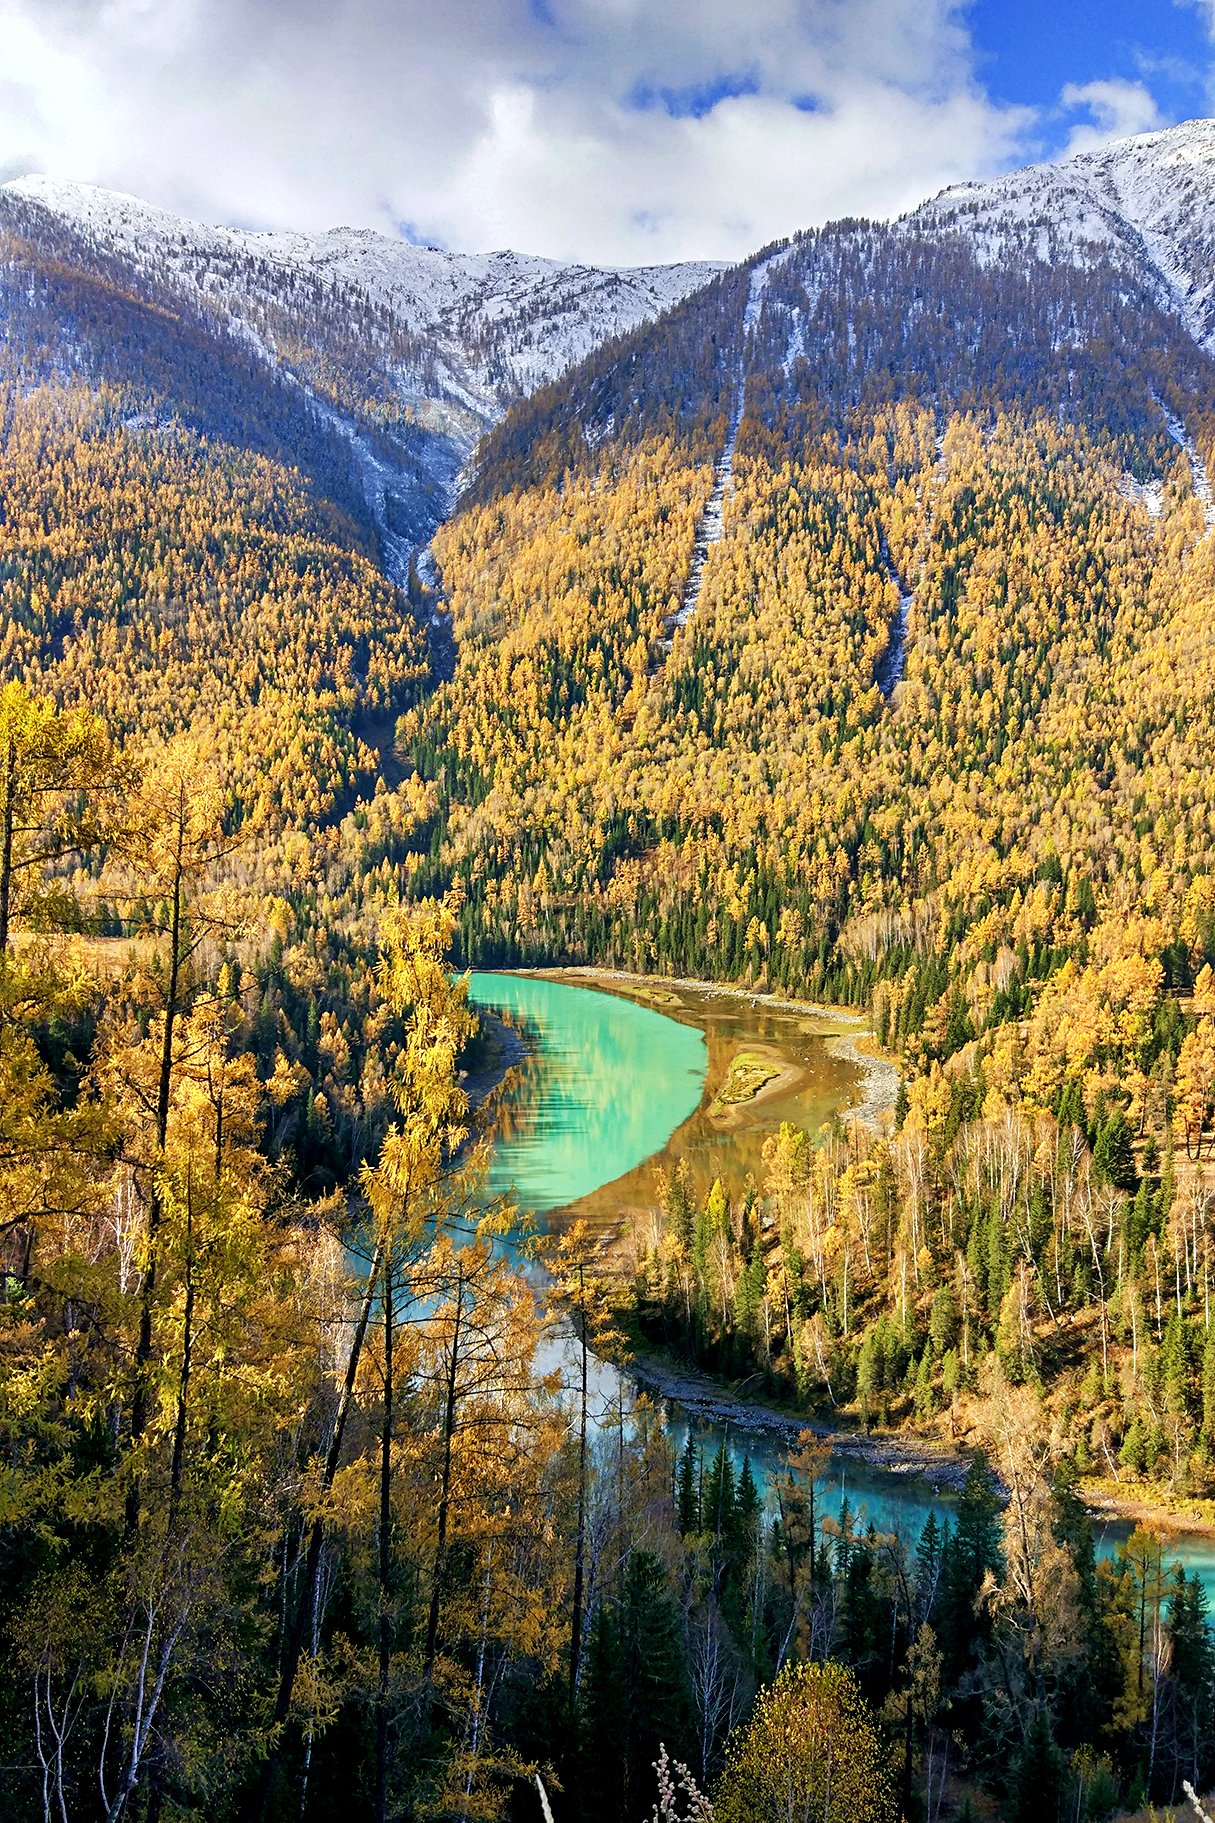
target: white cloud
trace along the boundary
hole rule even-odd
[[[1097,150],[1112,140],[1150,131],[1165,124],[1152,95],[1144,84],[1122,79],[1112,79],[1065,85],[1060,95],[1060,105],[1068,113],[1083,111],[1091,116],[1090,120],[1078,124],[1072,129],[1066,149],[1068,155]]]
[[[0,175],[35,169],[131,190],[165,206],[215,219],[316,229],[343,222],[386,228],[402,223],[458,249],[506,246],[606,262],[740,255],[772,237],[843,213],[890,214],[959,179],[990,174],[1016,157],[1033,122],[1026,111],[993,106],[976,83],[960,0],[685,0],[292,0],[0,0]]]

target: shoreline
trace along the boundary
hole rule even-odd
[[[498,1051],[489,1064],[479,1070],[466,1073],[461,1085],[468,1099],[470,1115],[478,1113],[501,1087],[512,1070],[524,1063],[531,1054],[521,1035],[497,1014],[477,1007],[477,1016]]]
[[[1144,1526],[1164,1535],[1215,1538],[1215,1521],[1196,1514],[1177,1510],[1140,1494],[1121,1499],[1115,1494],[1110,1494],[1103,1482],[1099,1490],[1085,1496],[1085,1508],[1093,1519]]]
[[[656,1350],[612,1361],[621,1374],[657,1397],[677,1401],[690,1415],[742,1431],[786,1438],[791,1448],[807,1430],[829,1447],[833,1455],[848,1457],[891,1476],[924,1481],[937,1494],[958,1495],[964,1484],[974,1453],[963,1445],[890,1431],[863,1432],[837,1428],[819,1418],[748,1400],[711,1376]],[[1146,1496],[1144,1490],[1122,1499],[1104,1484],[1089,1491],[1082,1481],[1078,1490],[1086,1512],[1094,1523],[1142,1524],[1162,1536],[1215,1538],[1215,1523],[1199,1515],[1176,1510]],[[1003,1492],[1003,1483],[993,1469],[994,1480]]]
[[[677,1401],[691,1415],[747,1431],[785,1437],[792,1448],[807,1430],[828,1445],[834,1455],[848,1456],[891,1475],[927,1481],[936,1492],[959,1493],[970,1466],[969,1458],[956,1448],[886,1432],[865,1433],[835,1428],[818,1418],[747,1400],[706,1374],[657,1351],[613,1359],[613,1364],[623,1376],[662,1398]]]
[[[524,968],[502,971],[537,978],[569,978],[590,982],[615,982],[656,989],[681,989],[715,999],[731,999],[749,1002],[755,1008],[763,1007],[819,1018],[854,1028],[850,1031],[821,1033],[828,1054],[853,1065],[860,1072],[859,1097],[855,1105],[840,1111],[841,1119],[853,1120],[875,1133],[885,1132],[888,1119],[893,1116],[901,1080],[895,1063],[886,1056],[861,1050],[860,1043],[871,1036],[865,1015],[849,1008],[804,1001],[744,987],[689,978],[648,975],[585,964],[566,967]],[[779,1085],[767,1084],[751,1100],[752,1104]]]
[[[626,982],[654,988],[676,988],[700,993],[710,998],[732,998],[750,1001],[754,1006],[811,1015],[854,1026],[866,1027],[865,1015],[850,1008],[783,997],[764,990],[692,978],[641,974],[619,969],[608,969],[592,964],[506,969],[499,972],[536,977],[574,977],[592,980]]]
[[[751,1433],[786,1438],[791,1447],[808,1430],[838,1454],[893,1476],[920,1479],[939,1493],[958,1494],[966,1478],[972,1453],[958,1444],[891,1432],[866,1432],[835,1428],[824,1420],[745,1398],[725,1384],[661,1351],[614,1358],[611,1364],[641,1390],[678,1402],[691,1416]],[[500,971],[527,976],[624,983],[656,989],[671,988],[819,1017],[855,1028],[850,1031],[821,1034],[830,1053],[853,1064],[861,1073],[860,1101],[840,1114],[878,1133],[887,1130],[901,1079],[891,1059],[859,1048],[868,1036],[863,1016],[850,1010],[785,998],[729,985],[580,966],[569,968],[520,969]],[[1079,1490],[1087,1513],[1094,1521],[1145,1525],[1163,1535],[1215,1538],[1215,1521],[1171,1508],[1142,1488],[1123,1498],[1105,1482],[1087,1492],[1082,1482]],[[509,1074],[532,1054],[518,1032],[497,1015],[480,1011],[501,1049],[492,1064],[464,1083],[474,1112],[488,1102]],[[766,1083],[742,1108],[762,1099],[774,1085]]]

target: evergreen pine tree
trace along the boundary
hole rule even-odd
[[[1173,1750],[1176,1767],[1175,1785],[1186,1778],[1202,1789],[1209,1774],[1215,1739],[1215,1640],[1208,1624],[1206,1595],[1198,1575],[1188,1578],[1178,1565],[1175,1586],[1169,1601],[1167,1625],[1172,1652],[1171,1677],[1175,1690],[1175,1722]]]
[[[685,1537],[698,1532],[701,1528],[700,1499],[700,1472],[699,1453],[690,1433],[678,1464],[676,1480],[676,1510],[680,1534]]]
[[[931,1418],[937,1410],[937,1400],[932,1378],[932,1363],[930,1346],[926,1344],[920,1358],[916,1374],[915,1389],[915,1400],[917,1416],[922,1420]]]
[[[1215,1327],[1207,1329],[1202,1358],[1202,1420],[1203,1436],[1209,1448],[1215,1447]]]
[[[1035,1712],[1024,1746],[1016,1760],[1011,1783],[1010,1802],[1006,1812],[1010,1823],[1058,1823],[1064,1788],[1064,1765],[1062,1756],[1054,1740],[1047,1711],[1040,1706]]]
[[[971,1662],[976,1643],[987,1635],[988,1617],[976,1617],[975,1601],[987,1572],[998,1572],[1001,1565],[1000,1507],[985,1454],[977,1451],[959,1498],[955,1524],[943,1542],[938,1597],[939,1636],[949,1678],[956,1679]]]
[[[1128,1191],[1134,1189],[1136,1180],[1131,1131],[1124,1112],[1117,1108],[1100,1127],[1097,1134],[1093,1154],[1094,1168],[1099,1178],[1116,1187]]]
[[[930,1512],[922,1530],[916,1549],[914,1578],[915,1582],[917,1619],[920,1623],[931,1622],[935,1609],[942,1564],[943,1530],[935,1512]]]

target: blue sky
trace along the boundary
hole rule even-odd
[[[340,224],[374,227],[469,253],[504,247],[610,264],[739,257],[775,237],[845,214],[891,216],[951,184],[1215,111],[1215,0],[632,0],[237,0],[0,0],[0,179],[33,171],[124,189],[186,214],[255,226],[317,230]]]
[[[1078,111],[1060,108],[1059,96],[1067,87],[1112,80],[1142,85],[1152,97],[1163,119],[1174,122],[1208,112],[1211,61],[1210,16],[1199,6],[1174,0],[1101,0],[1100,4],[1077,4],[1075,0],[976,0],[966,14],[974,50],[976,76],[995,102],[1029,104],[1043,114],[1040,129],[1046,156],[1064,148]]]

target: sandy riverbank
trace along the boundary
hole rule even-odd
[[[536,976],[614,984],[633,989],[637,998],[661,1011],[665,994],[684,989],[712,999],[734,1000],[753,1006],[798,1014],[836,1028],[822,1033],[828,1053],[854,1065],[863,1074],[859,1101],[841,1113],[874,1131],[886,1131],[893,1117],[900,1079],[893,1061],[878,1052],[863,1015],[853,1009],[804,1001],[738,986],[685,978],[650,976],[586,965],[572,967],[513,971]],[[788,1088],[788,1077],[770,1081],[750,1100],[735,1107],[753,1107],[765,1098],[773,1099]]]
[[[862,1050],[859,1046],[867,1041],[854,1034],[826,1039],[826,1047],[830,1054],[840,1057],[856,1065],[862,1071],[862,1089],[860,1102],[846,1111],[847,1117],[874,1131],[886,1131],[893,1119],[900,1083],[898,1070],[892,1061],[875,1050]]]
[[[1086,1506],[1094,1516],[1141,1525],[1156,1533],[1215,1537],[1215,1502],[1205,1500],[1199,1503],[1204,1511],[1194,1512],[1154,1497],[1151,1491],[1138,1484],[1130,1491],[1123,1493],[1105,1481],[1097,1488],[1081,1486]]]

